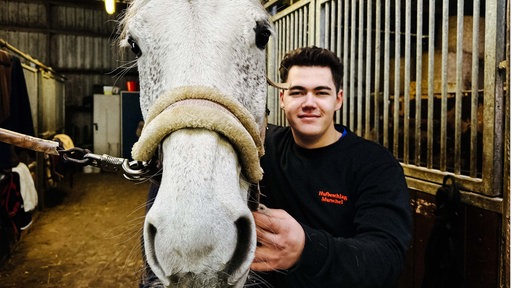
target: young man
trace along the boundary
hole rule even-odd
[[[256,220],[258,245],[251,268],[259,276],[251,278],[263,287],[393,287],[403,268],[406,253],[411,237],[411,213],[408,191],[401,166],[387,150],[380,145],[357,136],[345,127],[334,124],[333,115],[342,106],[343,92],[340,88],[342,65],[336,55],[326,49],[311,47],[293,50],[285,56],[280,67],[281,78],[290,88],[280,93],[280,103],[290,127],[269,126],[265,143],[266,152],[261,161],[264,172],[261,201],[267,208],[253,214]]]

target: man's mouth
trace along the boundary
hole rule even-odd
[[[301,114],[303,115],[299,115],[298,118],[302,118],[300,119],[307,118],[305,119],[312,118],[318,118],[321,116],[314,114]]]

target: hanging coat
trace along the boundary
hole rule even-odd
[[[31,136],[35,136],[29,98],[22,66],[20,61],[17,57],[11,56],[10,61],[11,66],[10,75],[6,78],[10,78],[10,85],[7,90],[2,87],[1,91],[9,91],[10,95],[8,102],[9,102],[9,111],[8,116],[4,120],[0,122],[0,127]],[[19,162],[14,146],[0,142],[0,169],[9,169],[16,166]],[[2,106],[0,111],[4,111],[6,107]],[[3,106],[5,101],[1,100]]]

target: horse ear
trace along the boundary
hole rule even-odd
[[[288,90],[290,85],[286,83],[277,83],[273,81],[267,77],[267,84],[274,87],[278,89],[284,90]]]

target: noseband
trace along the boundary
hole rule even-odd
[[[264,133],[259,130],[255,120],[248,110],[239,103],[227,97],[216,89],[203,86],[189,86],[176,88],[159,97],[151,107],[148,112],[143,130],[139,139],[132,148],[132,157],[139,161],[149,161],[165,137],[178,130],[186,128],[201,128],[216,132],[226,137],[236,150],[241,163],[243,176],[252,184],[249,189],[250,195],[249,207],[254,211],[259,203],[259,182],[262,178],[263,172],[260,166],[259,159],[264,153],[263,143]]]

